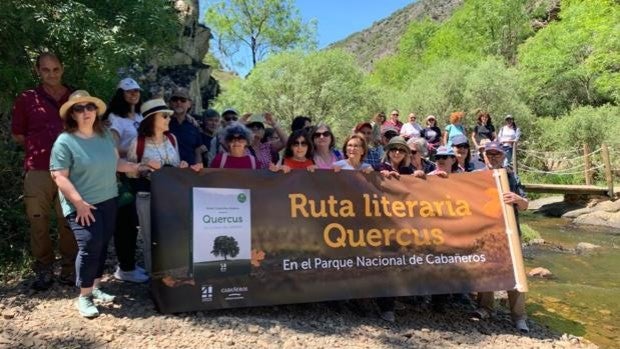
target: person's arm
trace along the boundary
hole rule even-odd
[[[25,146],[25,136],[27,129],[26,125],[27,121],[25,113],[23,111],[23,101],[21,96],[18,97],[13,106],[11,113],[12,117],[11,122],[11,133],[13,141],[22,147]]]
[[[445,146],[447,144],[449,131],[447,126],[446,129],[444,133],[441,141],[441,145]]]
[[[271,113],[268,112],[264,114],[265,118],[265,122],[269,125],[273,127],[279,138],[279,142],[271,142],[271,149],[277,152],[284,148],[288,139],[287,135],[279,124],[275,119]]]
[[[478,149],[479,147],[478,143],[477,143],[475,135],[476,135],[476,131],[474,128],[474,130],[471,134],[471,138],[472,142],[474,145],[475,149]]]
[[[23,135],[12,134],[12,138],[14,142],[23,147],[25,144],[25,136]]]

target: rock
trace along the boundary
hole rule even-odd
[[[600,248],[601,246],[589,243],[583,242],[579,242],[581,243],[578,243],[575,249],[578,254],[582,254],[587,253]]]
[[[553,276],[552,272],[545,268],[540,267],[536,267],[528,272],[527,275],[531,277],[550,278]]]
[[[15,310],[9,309],[2,311],[2,316],[3,318],[8,320],[9,319],[13,319],[16,315],[16,314]]]
[[[545,244],[545,240],[541,238],[537,238],[529,241],[529,245],[541,245]]]
[[[256,325],[249,325],[248,328],[248,332],[251,333],[256,333],[260,332],[260,327]]]
[[[601,309],[603,310],[599,310],[598,312],[603,315],[607,315],[605,316],[611,315],[611,311],[606,309]]]

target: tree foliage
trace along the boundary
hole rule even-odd
[[[213,245],[213,250],[210,252],[215,256],[222,256],[226,261],[228,256],[232,257],[236,257],[240,251],[238,243],[234,237],[230,236],[219,236],[215,238]]]
[[[584,105],[600,105],[611,102],[618,104],[620,100],[620,25],[620,6],[613,0],[590,1],[572,0],[562,2],[561,20],[553,22],[541,30],[519,48],[518,67],[528,103],[537,114],[559,116],[569,111],[573,106]]]
[[[180,29],[176,13],[169,0],[137,0],[128,2],[119,0],[98,1],[94,0],[38,1],[7,0],[0,2],[0,81],[4,89],[0,96],[0,109],[5,112],[18,92],[35,84],[37,80],[33,68],[33,59],[40,52],[47,49],[56,53],[63,59],[65,66],[65,81],[74,86],[88,89],[96,95],[107,97],[113,93],[118,77],[119,68],[142,62],[156,54],[169,52]]]
[[[303,23],[293,0],[226,0],[213,3],[206,11],[206,22],[214,31],[218,41],[220,51],[226,56],[231,58],[237,54],[242,47],[249,48],[253,67],[268,54],[295,48],[312,48],[316,47],[315,38],[315,22]]]
[[[65,65],[64,81],[71,86],[88,90],[92,94],[106,99],[114,93],[120,68],[142,64],[155,55],[168,53],[182,27],[169,0],[108,0],[104,1],[92,0],[36,1],[0,0],[0,102],[0,192],[3,198],[0,204],[0,274],[6,277],[5,270],[23,272],[28,261],[27,225],[22,203],[22,174],[21,165],[23,153],[10,138],[10,109],[17,94],[36,85],[38,81],[34,68],[34,58],[46,49],[59,54]]]
[[[372,112],[379,110],[380,104],[377,97],[377,93],[365,84],[363,71],[359,68],[351,55],[340,49],[307,53],[296,51],[277,54],[258,64],[247,79],[237,82],[218,98],[217,106],[221,108],[235,106],[244,111],[257,112],[271,111],[280,119],[288,123],[297,115],[309,115],[316,121],[327,121],[338,134],[348,133],[355,122],[369,119]]]

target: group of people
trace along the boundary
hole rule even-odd
[[[55,54],[45,53],[37,58],[36,68],[41,80],[40,86],[19,95],[13,107],[12,132],[14,140],[25,147],[24,184],[26,210],[31,227],[31,239],[36,277],[32,287],[38,290],[47,290],[53,282],[54,252],[49,234],[50,208],[56,207],[62,265],[58,282],[76,285],[81,289],[76,306],[83,317],[95,317],[100,313],[94,301],[109,302],[115,298],[101,289],[100,281],[104,268],[109,240],[113,237],[118,263],[114,275],[117,279],[132,282],[146,282],[151,268],[150,247],[150,174],[165,166],[185,168],[200,172],[203,168],[250,169],[287,173],[293,170],[374,171],[388,178],[410,175],[420,178],[433,175],[446,177],[454,173],[491,169],[508,168],[511,192],[504,194],[504,202],[525,210],[528,202],[517,177],[510,171],[509,157],[521,134],[511,115],[506,116],[506,125],[496,133],[489,114],[483,111],[477,113],[477,124],[469,137],[462,123],[465,113],[451,113],[449,123],[442,131],[433,115],[427,115],[425,128],[418,124],[416,113],[410,113],[406,123],[399,122],[399,110],[393,110],[388,121],[383,113],[376,114],[371,121],[358,123],[342,143],[338,143],[328,124],[314,124],[309,116],[294,117],[288,133],[273,114],[240,114],[234,109],[223,110],[221,114],[211,108],[199,116],[190,114],[192,100],[187,89],[178,88],[171,92],[168,101],[158,97],[143,102],[140,85],[131,78],[121,79],[109,104],[83,90],[74,91],[62,83],[63,65]],[[512,290],[509,294],[513,319],[519,331],[527,331],[523,294]],[[478,314],[486,318],[492,310],[493,294],[481,293]],[[394,300],[378,301],[383,319],[394,322]],[[138,231],[144,240],[144,262],[142,267],[136,263],[136,248]]]

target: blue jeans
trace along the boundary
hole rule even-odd
[[[502,146],[505,152],[504,168],[505,167],[512,167],[513,155],[513,147],[512,145],[508,146],[506,145],[504,145]]]
[[[91,211],[94,216],[95,220],[90,226],[83,226],[77,223],[76,218],[76,212],[72,213],[66,217],[68,222],[77,242],[78,248],[78,254],[75,262],[76,272],[76,286],[83,288],[88,288],[93,286],[94,280],[102,276],[107,253],[107,248],[110,240],[115,229],[117,206],[116,197],[94,205],[97,209]]]

